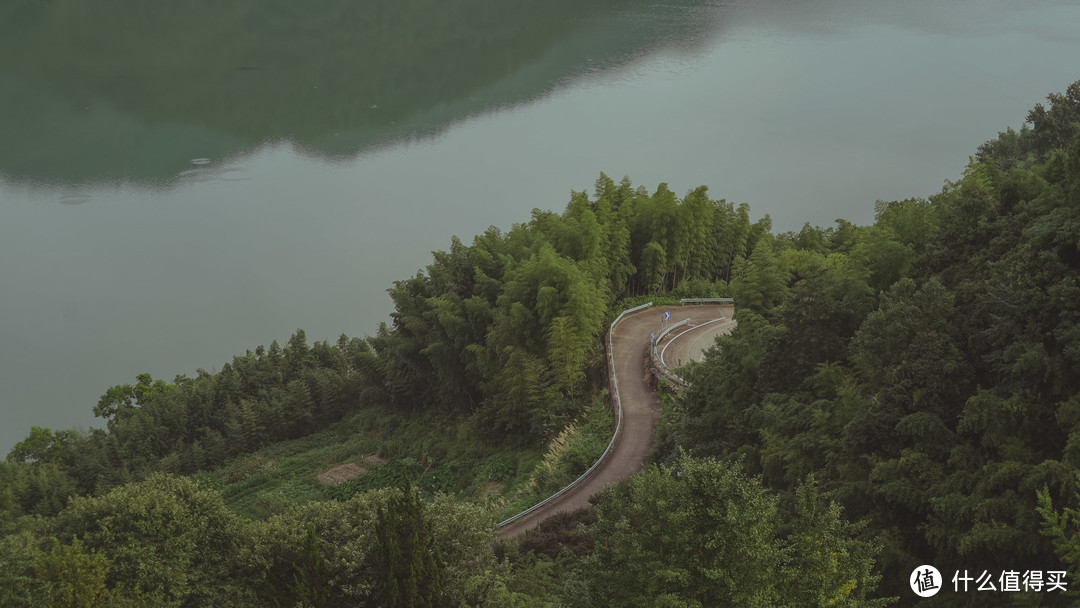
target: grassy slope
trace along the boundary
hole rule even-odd
[[[256,520],[305,502],[343,498],[371,489],[398,485],[407,475],[426,496],[440,492],[486,505],[498,520],[513,514],[567,484],[594,462],[606,446],[613,428],[613,419],[604,399],[599,399],[584,415],[545,447],[519,449],[496,446],[477,437],[467,423],[454,423],[428,416],[408,416],[380,407],[364,409],[320,432],[299,439],[272,444],[252,454],[237,459],[216,470],[194,476],[199,483],[220,489],[232,510]],[[354,462],[372,465],[375,459],[386,463],[337,486],[323,485],[315,476],[337,465]]]

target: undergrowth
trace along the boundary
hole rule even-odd
[[[256,452],[234,460],[215,470],[194,476],[200,484],[220,489],[230,509],[248,518],[260,519],[310,501],[344,500],[368,490],[398,486],[407,478],[427,499],[441,493],[493,505],[507,492],[514,492],[529,481],[529,475],[542,455],[539,448],[514,449],[495,446],[472,433],[469,425],[448,423],[431,416],[407,416],[382,407],[371,407],[354,414],[320,432],[298,439],[269,445]],[[337,485],[325,485],[315,477],[331,468],[349,462],[363,463],[369,471]]]
[[[595,400],[593,404],[580,418],[569,425],[558,435],[550,441],[545,452],[528,477],[527,482],[519,486],[516,491],[507,493],[500,499],[491,503],[500,521],[533,505],[561,489],[587,471],[605,451],[613,435],[615,423],[606,392]]]

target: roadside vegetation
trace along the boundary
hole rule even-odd
[[[504,232],[491,228],[467,245],[455,237],[424,272],[393,284],[393,319],[373,336],[309,344],[300,330],[285,343],[245,353],[220,369],[166,382],[140,374],[135,384],[110,387],[94,409],[106,427],[84,433],[36,428],[0,465],[0,605],[323,606],[876,606],[913,604],[906,577],[920,563],[978,571],[1080,570],[1080,495],[1080,81],[1028,114],[1028,124],[982,145],[962,176],[931,198],[878,203],[873,226],[837,223],[774,235],[767,217],[751,223],[748,207],[710,198],[704,186],[679,199],[662,183],[653,193],[601,176],[592,195],[574,193],[563,214],[535,210],[531,220]],[[612,422],[605,405],[602,334],[616,311],[646,298],[733,295],[739,327],[687,372],[693,385],[680,396],[667,396],[652,465],[634,479],[607,488],[588,512],[563,516],[509,544],[494,540],[494,522],[561,486],[589,465],[610,438]],[[1046,592],[1009,595],[1023,606],[1071,606],[1072,596]],[[967,606],[984,596],[942,593],[935,606]]]

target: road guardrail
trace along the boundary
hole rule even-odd
[[[563,494],[575,487],[590,475],[604,460],[611,450],[621,430],[622,414],[622,407],[618,389],[613,352],[612,334],[617,323],[627,314],[651,307],[654,303],[650,302],[642,305],[622,311],[610,325],[608,334],[607,357],[609,365],[613,399],[613,404],[616,415],[616,428],[609,443],[603,453],[587,471],[569,484],[542,501],[497,524],[501,528],[535,511],[548,504]]]
[[[684,305],[689,303],[694,304],[701,304],[710,303],[714,304],[721,303],[733,303],[733,298],[687,298],[683,299],[680,299],[680,304]]]

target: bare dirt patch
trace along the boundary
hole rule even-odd
[[[366,473],[386,462],[386,460],[374,454],[365,457],[361,462],[351,462],[337,465],[315,476],[322,483],[328,485],[336,485]]]

